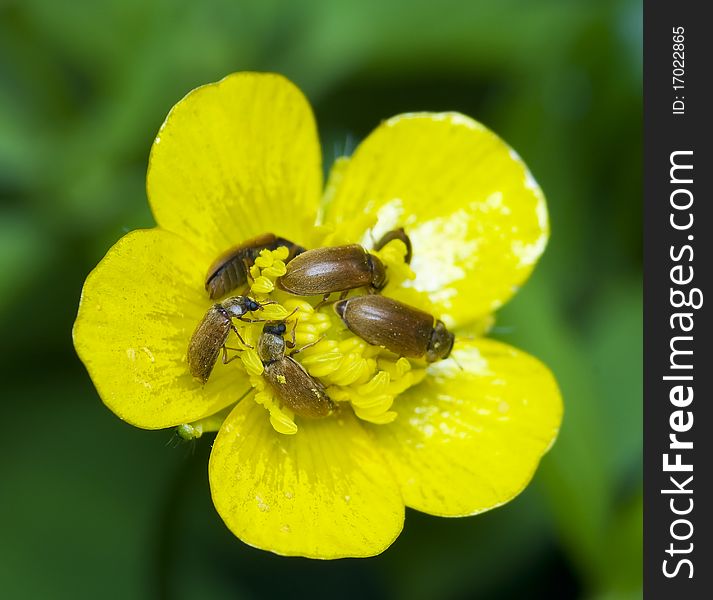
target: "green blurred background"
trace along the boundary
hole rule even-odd
[[[0,0],[0,319],[3,426],[0,441],[0,586],[2,598],[329,598],[463,599],[472,598],[635,598],[641,595],[642,490],[641,285],[641,6],[639,0],[457,2],[363,0],[352,2],[128,0],[96,1]],[[567,406],[560,438],[542,464],[532,485],[512,503],[479,517],[445,520],[408,511],[405,531],[389,551],[374,559],[324,562],[282,558],[246,547],[224,528],[210,503],[206,467],[211,440],[206,435],[194,448],[169,446],[170,433],[133,430],[104,408],[71,345],[71,328],[84,278],[114,241],[131,229],[153,225],[143,189],[149,145],[169,108],[193,87],[247,69],[283,72],[303,89],[315,107],[327,161],[352,149],[383,118],[411,110],[458,110],[479,119],[504,137],[525,159],[548,197],[553,233],[546,255],[521,293],[500,312],[495,335],[540,357],[555,370]]]

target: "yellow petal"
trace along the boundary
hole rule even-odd
[[[536,359],[511,347],[494,341],[482,339],[477,341],[457,340],[453,354],[463,371],[450,359],[429,366],[429,375],[421,384],[408,390],[396,399],[393,406],[399,417],[390,425],[366,426],[396,473],[406,505],[427,513],[442,516],[464,516],[478,513],[503,504],[518,494],[529,482],[542,456],[554,442],[562,417],[562,403],[557,385],[548,369]]]
[[[272,232],[304,245],[315,219],[322,187],[321,155],[313,114],[305,96],[290,82],[278,74],[235,73],[218,82],[195,89],[174,106],[160,130],[152,147],[147,178],[147,191],[154,216],[161,227],[178,233],[214,258],[227,249],[245,240],[266,232]]]
[[[73,333],[75,347],[105,404],[120,417],[134,425],[146,428],[163,428],[199,420],[236,401],[249,386],[238,360],[224,366],[219,358],[208,382],[204,386],[191,377],[186,360],[187,349],[192,333],[211,304],[203,287],[202,268],[205,256],[178,236],[159,229],[130,232],[114,245],[86,280]]]
[[[391,229],[403,226],[411,239],[413,248],[412,268],[417,277],[400,284],[426,294],[430,303],[442,311],[440,315],[448,326],[461,325],[488,314],[505,302],[528,276],[546,244],[548,236],[548,219],[544,197],[522,160],[495,134],[476,121],[457,113],[429,114],[399,115],[383,123],[357,149],[353,157],[344,165],[324,217],[325,222],[339,232],[350,229],[350,239],[369,245]],[[354,209],[379,220],[373,230],[365,234],[354,214]],[[409,302],[410,295],[389,289],[388,294]]]
[[[383,459],[349,410],[343,410],[340,415],[320,420],[300,419],[298,434],[288,436],[273,431],[264,409],[253,402],[241,402],[227,419],[214,443],[209,470],[213,501],[220,515],[234,534],[249,545],[284,555],[299,555],[314,558],[366,557],[378,554],[390,545],[401,531],[404,515],[403,503],[393,476]]]

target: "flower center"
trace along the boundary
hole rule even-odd
[[[285,340],[294,342],[294,349],[286,350],[306,371],[313,378],[321,383],[330,399],[339,406],[349,404],[359,418],[375,424],[386,424],[397,418],[397,410],[393,410],[394,399],[406,389],[420,382],[426,373],[423,363],[398,356],[382,347],[371,345],[352,333],[334,311],[331,303],[320,303],[318,299],[293,296],[277,288],[274,281],[286,272],[285,261],[289,250],[282,247],[275,250],[263,250],[250,271],[252,283],[248,294],[263,305],[261,311],[255,311],[252,316],[264,320],[284,321],[286,325]],[[222,368],[231,368],[236,365],[245,370],[255,391],[252,398],[267,409],[273,429],[284,434],[295,434],[298,429],[293,411],[278,396],[263,375],[265,368],[257,350],[264,322],[246,323],[236,320],[235,324],[246,346],[239,344],[233,332],[228,345],[241,347],[239,359]],[[406,247],[402,241],[394,240],[375,253],[386,266],[391,282],[397,284],[404,279],[413,277],[413,273],[405,262]],[[358,289],[353,294],[362,293]]]

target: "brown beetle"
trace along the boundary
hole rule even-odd
[[[212,306],[207,312],[196,328],[190,340],[187,357],[191,374],[205,383],[209,378],[221,350],[223,354],[223,363],[226,364],[235,358],[227,359],[227,348],[225,344],[230,331],[234,331],[242,343],[246,343],[242,339],[231,319],[238,319],[245,322],[255,322],[255,320],[243,317],[246,313],[262,309],[262,305],[247,296],[234,296]]]
[[[404,259],[406,264],[410,264],[412,257],[412,247],[410,239],[403,228],[397,228],[399,229],[392,230],[383,235],[378,242],[374,243],[374,250],[380,250],[387,244],[393,240],[397,239],[402,241],[406,247],[406,253]]]
[[[333,308],[352,332],[371,344],[382,346],[391,351],[405,357],[416,358],[425,357],[425,361],[432,362],[449,357],[454,343],[454,334],[448,331],[442,321],[434,319],[430,314],[390,298],[378,295],[366,295],[338,301]]]
[[[301,365],[290,356],[285,355],[286,347],[291,344],[283,338],[287,328],[284,322],[265,324],[258,345],[258,354],[264,366],[263,376],[282,403],[293,411],[297,416],[312,418],[326,417],[334,412],[336,407],[327,394],[323,385],[311,376],[307,372]]]
[[[343,292],[352,289],[367,286],[376,291],[380,290],[386,285],[386,276],[384,264],[374,255],[368,252],[361,245],[354,244],[342,246],[319,248],[307,251],[294,258],[287,266],[287,273],[277,280],[278,287],[290,293],[303,296],[322,295],[326,297],[333,292]]]
[[[249,270],[263,249],[274,250],[280,247],[288,247],[289,253],[285,262],[289,261],[297,255],[305,251],[305,249],[282,237],[278,237],[271,233],[266,233],[249,240],[224,252],[211,264],[206,277],[205,288],[208,292],[211,299],[221,297],[230,292],[247,284]]]

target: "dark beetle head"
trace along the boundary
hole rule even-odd
[[[380,259],[369,252],[368,258],[372,276],[371,286],[378,291],[384,288],[387,282],[386,273],[386,268]]]
[[[433,362],[438,360],[447,358],[450,354],[454,344],[454,334],[448,331],[446,327],[442,321],[437,320],[433,329],[426,353],[426,361]]]
[[[263,330],[263,334],[269,334],[273,335],[282,336],[286,333],[287,327],[284,321],[280,321],[278,322],[271,322],[264,325]]]
[[[286,345],[283,335],[286,331],[286,326],[283,321],[278,323],[269,323],[264,325],[262,333],[258,342],[258,354],[261,360],[265,365],[280,360],[284,356]]]
[[[336,302],[333,306],[335,312],[340,318],[344,319],[344,315],[346,311],[346,306],[349,299],[345,299]]]

